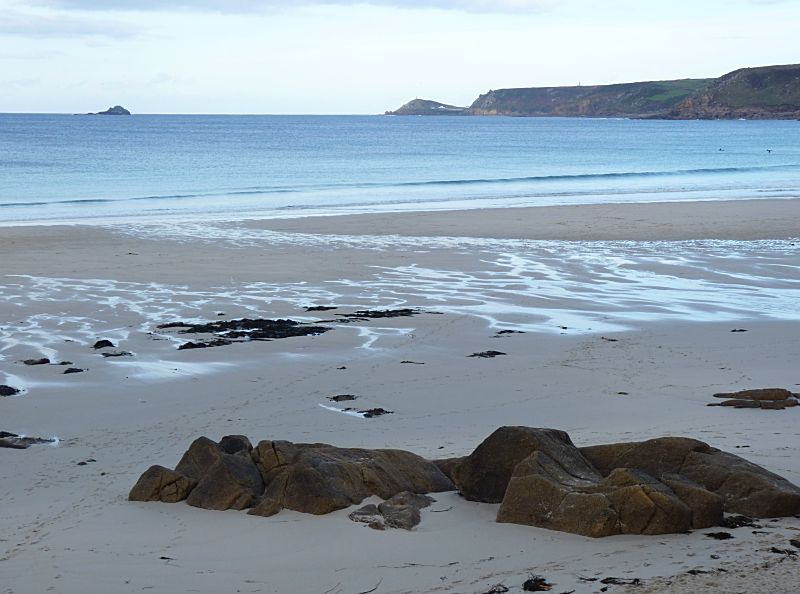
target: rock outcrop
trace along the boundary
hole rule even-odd
[[[540,429],[525,427],[500,427],[484,441],[452,471],[456,483],[462,495],[469,500],[492,503],[500,503],[504,498],[508,484],[517,466],[537,450],[547,455],[549,460],[558,460],[561,471],[578,480],[593,482],[601,478],[597,472],[583,457],[571,441],[567,433],[554,429]],[[536,463],[549,464],[545,458],[538,458],[528,464]]]
[[[129,493],[129,500],[146,502],[157,501],[168,503],[174,503],[186,499],[197,482],[177,472],[156,464],[145,471]]]
[[[97,112],[89,115],[131,115],[131,112],[125,108],[119,105],[114,105],[116,106],[111,107],[104,111]]]
[[[713,395],[714,398],[723,399],[723,401],[708,404],[708,406],[717,406],[739,408],[757,408],[771,410],[781,410],[792,407],[798,406],[798,394],[782,388],[762,388],[760,389],[752,389],[729,393],[717,393]]]
[[[800,513],[800,489],[785,479],[739,457],[712,447],[700,441],[687,438],[666,437],[639,442],[603,445],[581,448],[580,452],[604,475],[617,468],[634,468],[657,478],[680,476],[721,497],[725,511],[759,518],[786,516]]]
[[[400,493],[420,494],[454,490],[454,485],[435,464],[409,452],[398,450],[371,450],[339,448],[325,444],[299,444],[283,441],[262,441],[254,449],[246,437],[240,435],[224,436],[219,443],[205,437],[196,438],[173,471],[159,466],[152,466],[142,475],[128,497],[135,501],[178,501],[186,498],[188,505],[215,510],[252,508],[249,513],[268,517],[285,509],[320,515],[361,503],[365,498],[376,495],[387,501]],[[386,518],[404,515],[390,506],[384,509]],[[388,525],[395,520],[386,519]]]
[[[374,494],[386,500],[403,491],[420,494],[453,490],[454,486],[435,464],[409,452],[398,450],[371,450],[338,448],[324,444],[295,444],[283,441],[261,441],[253,451],[253,457],[265,481],[266,489],[261,502],[248,513],[255,515],[270,516],[284,508],[318,515],[355,505]]]
[[[0,397],[14,396],[20,393],[20,389],[7,385],[0,385]]]
[[[459,489],[466,499],[500,504],[497,520],[597,537],[621,534],[666,534],[725,524],[724,512],[756,517],[776,517],[800,514],[800,488],[759,466],[694,439],[675,437],[576,448],[566,432],[548,428],[501,427],[484,440],[469,456],[433,462],[403,450],[340,448],[325,444],[301,444],[284,441],[261,441],[254,449],[246,436],[226,436],[218,443],[202,436],[193,442],[173,471],[157,465],[148,469],[130,492],[130,500],[175,502],[186,498],[188,505],[215,510],[250,508],[250,515],[271,516],[285,509],[318,515],[357,505],[373,495],[385,500],[381,505],[369,504],[351,513],[350,518],[380,530],[391,526],[410,529],[419,524],[421,510],[431,502],[424,494]]]
[[[52,444],[56,442],[55,439],[21,436],[14,433],[4,431],[0,431],[0,448],[19,449],[28,449],[31,445],[48,444]]]

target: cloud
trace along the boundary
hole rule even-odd
[[[0,36],[9,37],[46,38],[85,37],[112,38],[116,39],[133,36],[138,30],[130,25],[104,19],[71,17],[63,15],[27,13],[5,10],[0,21]]]
[[[121,10],[130,11],[179,10],[229,12],[262,12],[287,9],[305,5],[362,5],[385,6],[406,9],[440,9],[487,13],[536,12],[556,4],[556,0],[297,0],[291,3],[284,0],[36,0],[36,4],[53,7],[95,11]]]

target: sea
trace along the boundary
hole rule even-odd
[[[333,116],[158,115],[113,116],[0,114],[0,225],[145,221],[202,221],[411,210],[439,210],[488,207],[800,197],[800,121],[680,121],[554,118]]]

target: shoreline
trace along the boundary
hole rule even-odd
[[[644,202],[617,202],[516,206],[477,206],[470,208],[455,208],[361,212],[333,212],[309,214],[271,214],[213,215],[200,219],[198,215],[160,219],[150,215],[140,218],[12,221],[0,223],[0,241],[5,230],[71,228],[103,229],[110,228],[195,225],[234,225],[274,231],[339,235],[399,235],[413,237],[463,237],[509,239],[578,241],[676,241],[696,239],[794,239],[800,236],[800,195],[776,198],[706,199]]]
[[[758,199],[593,204],[517,207],[440,211],[423,211],[300,217],[296,218],[250,219],[243,223],[249,227],[275,231],[340,235],[399,235],[417,237],[460,237],[576,241],[676,241],[700,239],[753,240],[762,239],[792,239],[800,237],[800,198]]]

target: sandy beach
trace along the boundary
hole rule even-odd
[[[348,519],[349,509],[318,517],[285,510],[267,519],[236,511],[214,512],[179,504],[128,502],[128,491],[151,464],[173,467],[195,437],[234,435],[351,447],[407,449],[432,460],[466,455],[498,426],[518,425],[564,429],[578,446],[678,435],[700,439],[800,484],[798,408],[778,411],[708,407],[714,393],[764,387],[799,388],[800,199],[553,207],[214,222],[0,227],[0,383],[20,388],[19,395],[0,398],[0,430],[59,441],[22,450],[0,449],[0,590],[3,594],[112,592],[487,593],[500,584],[517,593],[531,574],[544,576],[556,592],[795,592],[800,572],[797,556],[774,553],[800,534],[800,518],[760,519],[760,528],[735,528],[733,540],[715,541],[704,530],[663,536],[615,536],[599,539],[494,521],[499,506],[467,501],[454,492],[439,493],[415,530],[376,531]],[[156,326],[179,320],[196,322],[243,317],[286,318],[330,326],[325,334],[178,351],[187,338]],[[418,307],[414,316],[340,323],[355,310]],[[330,397],[352,393],[360,407],[393,411],[371,419],[347,414]],[[91,346],[99,339],[111,340],[119,357],[104,357]],[[639,586],[603,585],[608,577],[642,580]],[[505,354],[487,359],[468,356],[489,349]],[[52,364],[28,366],[21,362],[41,356]],[[64,375],[64,360],[84,372]],[[314,305],[337,309],[307,312]]]

